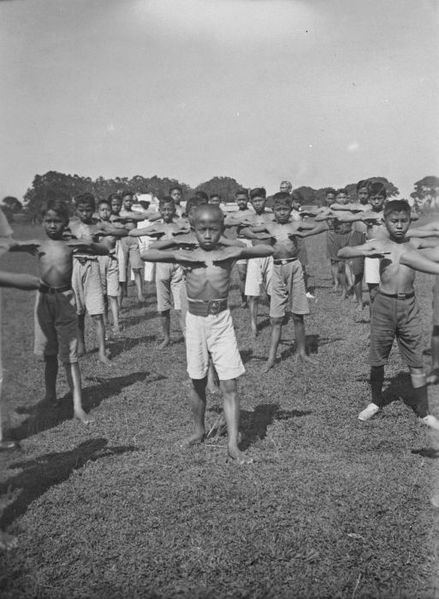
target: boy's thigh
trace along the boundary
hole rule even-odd
[[[174,307],[175,310],[182,310],[182,290],[184,286],[183,273],[183,269],[178,265],[173,265],[174,268],[171,279],[171,289]]]
[[[271,283],[270,306],[269,314],[271,318],[283,318],[286,314],[289,308],[289,290],[288,279],[285,279],[284,275],[285,273],[281,265],[274,265],[273,268]]]
[[[386,364],[396,335],[396,306],[394,298],[388,298],[378,293],[372,307],[371,314],[371,331],[370,338],[369,361],[371,366],[382,366]]]
[[[37,293],[34,316],[34,354],[41,356],[56,356],[58,353],[58,342],[55,324],[56,314],[56,308],[54,296],[49,296],[38,291]]]
[[[217,372],[220,381],[235,379],[242,375],[245,371],[238,348],[235,332],[231,315],[228,309],[216,315],[207,316],[209,320],[206,333],[208,351],[212,358],[213,364]]]
[[[422,324],[419,307],[414,297],[407,300],[400,300],[401,304],[405,304],[405,308],[398,321],[397,334],[397,339],[400,352],[403,359],[408,366],[414,368],[423,368],[423,354],[422,331]]]
[[[263,277],[261,263],[261,258],[253,258],[248,260],[247,268],[247,272],[245,286],[245,294],[248,296],[259,297],[261,293],[261,286],[263,281]]]
[[[304,315],[310,314],[309,303],[306,294],[306,290],[302,266],[299,259],[291,264],[291,267],[289,277],[289,307],[291,312],[295,314]]]
[[[107,255],[103,256],[98,256],[99,269],[101,281],[101,283],[104,295],[108,294],[107,293],[107,282],[109,263],[109,257],[110,256]]]
[[[432,309],[433,307],[432,322],[433,326],[439,326],[439,276],[435,276],[435,282],[433,288],[433,294]]]
[[[205,323],[205,317],[196,316],[186,311],[186,330],[185,339],[187,363],[187,370],[188,374],[191,379],[202,379],[207,375],[209,364],[209,355],[207,343]]]
[[[106,291],[108,296],[113,297],[117,297],[119,294],[119,270],[118,263],[117,259],[113,256],[109,257],[109,261],[106,276]]]
[[[137,239],[133,239],[135,243],[129,246],[129,263],[132,270],[141,270],[143,267],[143,262],[140,256],[140,250],[139,245]]]
[[[86,266],[86,270],[84,271],[83,282],[83,292],[84,302],[86,310],[90,316],[99,315],[104,313],[104,300],[99,268],[97,260],[89,260]]]
[[[58,351],[60,359],[64,363],[73,363],[78,361],[78,321],[76,311],[75,299],[73,291],[68,291],[56,295],[57,309],[57,313],[55,325],[58,343]]]

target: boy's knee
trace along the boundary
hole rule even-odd
[[[283,322],[284,318],[285,317],[270,317],[270,320],[271,326],[281,326]]]
[[[170,309],[166,309],[168,310],[158,311],[159,316],[164,317],[169,317],[170,315]]]
[[[410,373],[411,381],[414,388],[418,388],[426,385],[426,376],[422,368],[416,368],[410,367],[409,369]]]
[[[236,392],[237,388],[237,386],[236,379],[230,379],[228,380],[222,380],[220,381],[220,385],[224,393],[232,394]]]
[[[301,314],[292,313],[292,317],[294,322],[296,323],[300,322],[304,322],[304,316]]]

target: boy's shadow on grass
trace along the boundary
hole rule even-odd
[[[157,316],[157,312],[153,311],[147,311],[149,312],[144,311],[142,314],[123,316],[120,318],[120,322],[124,329],[131,326],[137,325],[147,320],[153,319]]]
[[[58,453],[50,453],[37,458],[12,464],[9,469],[21,468],[22,472],[13,476],[0,484],[0,494],[8,494],[19,490],[19,494],[3,511],[0,517],[0,530],[9,525],[18,517],[25,513],[30,503],[42,495],[52,487],[67,480],[74,470],[80,469],[88,462],[94,462],[107,456],[118,455],[138,450],[135,446],[126,446],[106,447],[109,440],[102,438],[84,441],[75,449]]]
[[[109,341],[109,348],[111,353],[111,357],[115,357],[126,351],[128,351],[140,344],[145,344],[155,340],[157,336],[153,335],[148,335],[140,337],[125,337]]]
[[[266,438],[268,426],[272,425],[277,420],[287,420],[294,418],[306,416],[313,412],[310,410],[286,410],[280,409],[278,404],[259,404],[252,410],[240,410],[240,428],[242,432],[242,439],[240,443],[241,450],[245,450],[255,443]],[[223,409],[217,405],[209,410],[221,414]],[[226,434],[225,424],[223,428],[218,434]]]
[[[37,433],[54,427],[64,421],[73,418],[73,405],[70,393],[68,393],[55,405],[44,400],[32,406],[19,408],[15,411],[20,414],[29,414],[28,418],[14,428],[10,429],[10,437],[15,440],[20,440]],[[95,377],[85,379],[99,382],[97,384],[84,388],[82,405],[87,412],[96,407],[107,398],[118,394],[125,388],[137,382],[144,381],[149,376],[149,372],[136,372],[123,376],[108,378]],[[157,374],[147,382],[161,380],[167,378],[162,375]]]

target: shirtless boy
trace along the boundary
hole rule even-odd
[[[123,298],[127,293],[127,284],[129,268],[133,270],[135,284],[137,292],[138,303],[143,303],[145,300],[143,293],[143,285],[142,276],[143,264],[140,257],[140,250],[138,240],[131,237],[126,237],[121,241],[121,245],[124,256],[125,267],[124,280],[121,287],[121,303]],[[119,214],[119,219],[127,229],[132,230],[136,228],[138,222],[145,220],[146,213],[135,212],[131,209],[134,202],[132,191],[125,191],[122,197],[122,208]]]
[[[85,316],[86,310],[91,317],[96,327],[96,336],[98,344],[98,359],[105,364],[110,363],[106,353],[105,340],[104,314],[105,308],[98,258],[99,254],[106,255],[110,251],[103,243],[94,243],[95,237],[102,228],[94,217],[95,203],[93,195],[85,192],[76,198],[77,215],[79,219],[71,219],[68,228],[76,239],[87,242],[79,247],[74,253],[73,260],[72,285],[75,296],[78,319],[78,353],[80,357],[86,353],[85,342]],[[94,247],[90,252],[88,247]]]
[[[270,237],[270,243],[274,249],[273,260],[273,268],[271,285],[270,318],[272,329],[271,343],[268,360],[264,369],[265,373],[274,366],[278,347],[280,340],[283,321],[288,312],[292,314],[295,329],[296,349],[299,359],[303,361],[310,361],[306,353],[304,315],[309,314],[309,309],[302,267],[299,257],[300,247],[297,241],[297,237],[305,237],[323,232],[327,230],[326,224],[313,224],[289,219],[292,211],[291,198],[287,192],[278,192],[273,197],[273,210],[274,220],[264,225],[251,227],[252,233],[259,233],[266,232]]]
[[[369,241],[362,245],[354,247],[345,247],[339,251],[339,257],[343,259],[359,256],[372,257],[379,260],[380,281],[372,308],[371,316],[370,359],[371,371],[370,382],[373,401],[358,415],[360,420],[365,421],[374,416],[383,406],[382,388],[384,379],[384,368],[396,336],[402,357],[408,365],[413,389],[413,399],[412,408],[423,423],[435,430],[439,430],[439,421],[428,412],[428,397],[426,379],[423,368],[422,335],[422,324],[414,293],[415,270],[435,274],[439,274],[439,265],[423,255],[406,236],[410,223],[410,208],[407,202],[398,200],[388,202],[384,209],[384,227],[381,238]]]
[[[262,285],[268,297],[271,293],[272,261],[271,253],[248,261],[245,288],[244,292],[249,304],[252,336],[256,337],[258,333],[257,325],[258,305]],[[260,226],[270,222],[274,219],[272,212],[268,212],[265,207],[266,201],[266,190],[263,188],[255,188],[250,191],[250,202],[254,210],[250,216],[246,215],[240,218],[235,212],[236,221],[240,220],[242,224],[248,225],[246,228],[241,228],[240,235],[247,238],[252,239],[253,246],[260,245],[270,245],[270,239],[262,239],[247,227]]]
[[[156,284],[157,306],[163,333],[163,340],[159,347],[162,349],[170,344],[170,312],[172,305],[172,299],[174,308],[178,313],[181,330],[184,336],[185,327],[182,317],[181,296],[183,284],[183,272],[180,264],[159,263],[156,267]],[[189,232],[189,227],[186,220],[180,219],[176,219],[176,208],[173,198],[166,196],[159,201],[159,211],[162,221],[156,223],[144,228],[139,228],[131,230],[129,235],[134,237],[146,235],[152,237],[158,237],[162,239],[172,239],[173,235],[178,232]]]
[[[75,301],[75,294],[72,288],[72,276],[74,268],[74,251],[89,252],[100,249],[99,245],[87,240],[77,240],[65,241],[64,235],[69,221],[67,206],[59,199],[49,199],[42,213],[44,229],[48,239],[40,244],[37,253],[39,258],[41,282],[38,293],[35,314],[35,354],[44,356],[45,368],[46,402],[56,402],[56,384],[58,369],[58,354],[64,365],[69,386],[73,396],[74,416],[86,425],[94,420],[83,411],[80,371],[78,361],[78,319]]]
[[[240,464],[252,462],[238,449],[239,406],[236,379],[245,372],[238,349],[230,311],[227,305],[232,269],[237,259],[270,256],[274,250],[269,246],[243,247],[224,247],[220,242],[224,227],[224,217],[220,208],[212,205],[204,205],[198,208],[194,216],[195,233],[199,246],[192,251],[150,250],[144,252],[141,257],[151,261],[181,264],[185,272],[185,280],[188,302],[188,312],[186,316],[186,346],[188,374],[192,381],[192,393],[191,400],[195,429],[194,434],[187,440],[186,445],[201,443],[205,437],[205,419],[207,375],[210,355],[218,374],[224,397],[224,410],[228,433],[228,455]]]
[[[239,236],[240,230],[244,227],[239,223],[244,219],[249,219],[254,215],[254,211],[248,208],[248,191],[245,189],[236,191],[235,196],[235,202],[238,208],[237,211],[228,215],[225,220],[226,232],[227,237],[231,239],[235,239]],[[239,285],[241,297],[241,307],[247,307],[247,297],[245,293],[245,286],[247,271],[247,260],[238,260],[236,264],[239,277]],[[253,245],[251,241],[243,239],[244,243],[249,246]]]

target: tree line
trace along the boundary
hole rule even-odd
[[[162,178],[155,175],[151,177],[145,177],[138,175],[131,178],[125,177],[116,177],[112,179],[101,177],[94,179],[87,177],[62,173],[55,171],[49,171],[42,175],[35,175],[32,184],[26,192],[22,202],[12,196],[8,196],[3,199],[1,205],[9,221],[13,221],[18,214],[25,214],[29,220],[37,223],[40,219],[40,211],[45,201],[48,190],[61,193],[65,196],[70,198],[72,211],[75,197],[82,193],[89,192],[99,199],[106,198],[113,193],[122,193],[129,190],[137,194],[151,194],[156,197],[167,195],[173,186],[180,185],[186,199],[200,190],[210,194],[220,194],[224,202],[232,201],[237,190],[244,188],[236,179],[227,176],[215,177],[193,188],[189,185],[176,179]],[[439,177],[427,176],[414,183],[414,191],[410,194],[418,208],[428,205],[439,196]],[[322,205],[327,187],[317,189],[307,186],[301,186],[292,191],[304,205]],[[398,188],[384,177],[370,177],[369,181],[380,181],[384,183],[389,197],[393,197],[399,194]],[[356,183],[351,183],[345,186],[350,197],[355,197]]]

